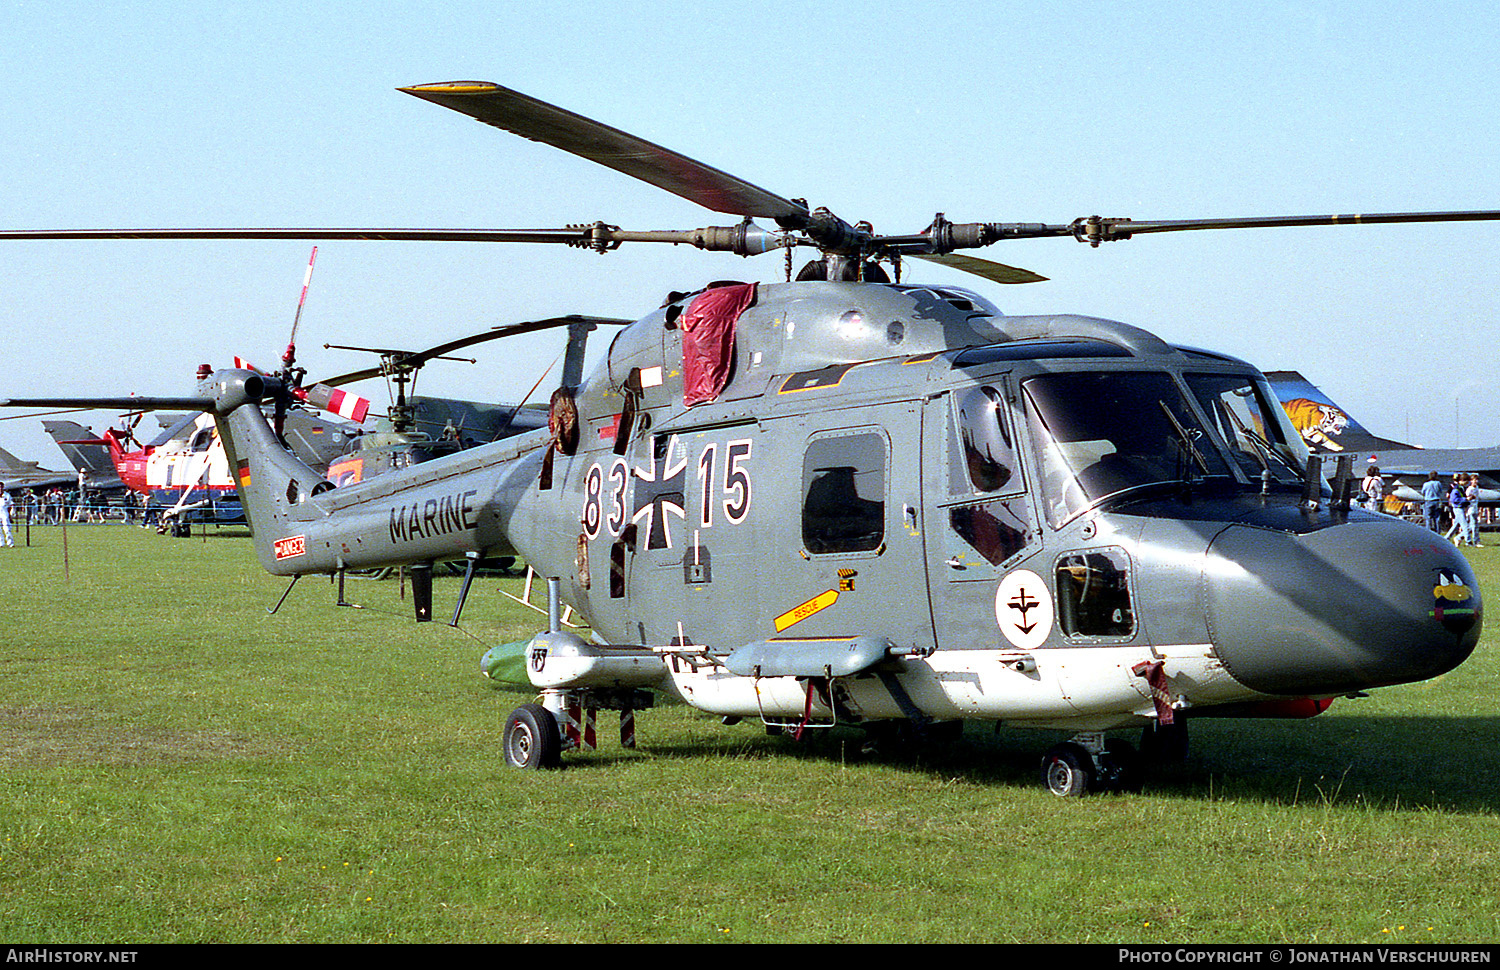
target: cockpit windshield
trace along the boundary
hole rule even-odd
[[[1176,383],[1166,372],[1062,372],[1030,378],[1023,383],[1028,416],[1043,461],[1043,490],[1049,518],[1056,527],[1106,497],[1151,491],[1146,487],[1163,483],[1190,483],[1206,477],[1232,479],[1230,469]]]
[[[1191,392],[1222,439],[1229,444],[1231,456],[1252,481],[1268,480],[1274,483],[1300,486],[1307,453],[1299,437],[1288,432],[1283,411],[1267,384],[1249,375],[1219,374],[1186,374],[1185,379]]]

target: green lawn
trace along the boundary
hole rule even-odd
[[[266,614],[285,586],[259,570],[243,537],[170,539],[124,525],[69,527],[66,579],[60,529],[32,530],[33,548],[0,549],[0,670],[0,938],[13,942],[760,941],[1428,942],[1500,940],[1500,726],[1492,699],[1498,669],[1492,632],[1466,666],[1431,683],[1377,692],[1308,722],[1198,721],[1188,764],[1151,779],[1141,794],[1060,800],[1040,788],[1036,761],[1056,735],[971,729],[959,745],[918,755],[861,756],[856,734],[825,734],[803,747],[673,705],[642,713],[637,752],[617,747],[612,716],[601,715],[602,748],[548,774],[506,770],[499,751],[501,719],[528,695],[483,680],[477,660],[493,643],[524,639],[544,621],[498,594],[519,579],[478,581],[459,632],[446,627],[458,579],[437,581],[434,624],[414,625],[393,581],[350,580],[349,597],[367,608],[338,609],[328,580],[304,579],[276,616]],[[1485,590],[1500,590],[1500,548],[1470,550]]]

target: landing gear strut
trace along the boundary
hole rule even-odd
[[[1102,733],[1084,733],[1049,750],[1042,758],[1041,767],[1042,780],[1050,792],[1061,797],[1079,797],[1097,791],[1131,791],[1139,787],[1140,773],[1139,757],[1129,743],[1116,739],[1105,741]]]

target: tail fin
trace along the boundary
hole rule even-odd
[[[0,447],[0,480],[28,475],[45,474],[56,474],[40,467],[39,463],[22,460]]]
[[[91,430],[73,421],[61,421],[43,420],[43,426],[75,469],[86,473],[90,482],[97,488],[111,488],[123,486],[106,440],[93,434]]]
[[[1405,449],[1413,446],[1374,435],[1320,389],[1296,371],[1272,371],[1265,374],[1273,390],[1292,422],[1313,452],[1325,454],[1377,452],[1388,449]]]

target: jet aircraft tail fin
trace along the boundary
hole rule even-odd
[[[86,473],[89,480],[97,487],[119,486],[120,480],[107,441],[94,434],[90,429],[72,421],[59,421],[43,420],[43,425],[71,465],[77,470]]]
[[[1265,375],[1282,406],[1310,449],[1317,454],[1352,454],[1373,453],[1388,449],[1406,449],[1414,446],[1374,435],[1312,382],[1296,371],[1268,371]]]
[[[0,474],[7,473],[19,473],[23,471],[33,471],[38,468],[38,464],[34,462],[27,462],[0,447]]]

